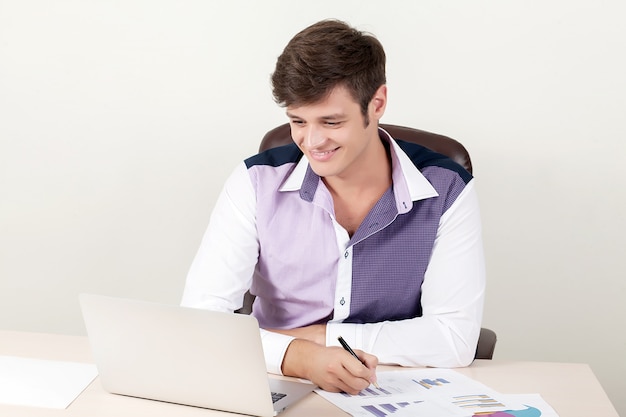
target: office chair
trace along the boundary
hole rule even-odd
[[[464,146],[454,139],[441,135],[417,129],[402,126],[387,124],[379,124],[384,129],[394,138],[410,142],[416,143],[436,152],[440,153],[450,158],[465,168],[468,172],[472,173],[472,164],[469,154]],[[290,127],[288,122],[275,128],[267,132],[262,139],[259,148],[260,152],[272,148],[292,143]],[[492,359],[497,339],[496,333],[492,330],[485,328],[481,328],[476,352],[475,359]],[[247,314],[251,313],[254,296],[247,292],[244,297],[244,306],[236,312]]]

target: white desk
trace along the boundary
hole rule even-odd
[[[587,416],[619,417],[588,365],[568,363],[510,362],[478,360],[471,367],[458,369],[462,373],[481,382],[502,393],[538,393],[563,417]],[[228,413],[109,394],[103,391],[97,378],[67,409],[62,410],[0,405],[0,416],[26,417],[145,416],[153,417],[166,416],[234,416]],[[93,363],[87,337],[4,331],[0,331],[0,355]],[[280,415],[294,417],[346,416],[346,414],[316,394],[310,395]]]

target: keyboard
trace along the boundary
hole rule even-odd
[[[287,395],[283,393],[279,393],[273,392],[271,393],[272,397],[272,402],[275,403],[286,396]]]

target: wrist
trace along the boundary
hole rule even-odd
[[[313,356],[314,350],[320,348],[319,344],[303,339],[294,339],[288,346],[284,356],[282,366],[281,368],[283,375],[308,379],[311,380],[310,371],[310,360]]]

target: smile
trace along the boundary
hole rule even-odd
[[[323,151],[310,151],[310,155],[314,160],[319,161],[326,161],[331,158],[334,153],[340,148],[336,148],[334,149]]]

